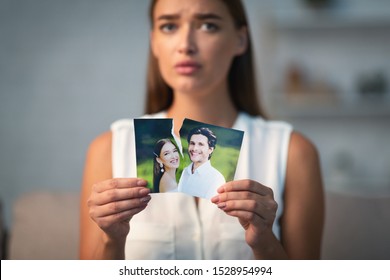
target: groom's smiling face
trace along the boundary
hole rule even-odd
[[[213,148],[210,148],[208,142],[208,138],[205,136],[201,134],[195,134],[191,136],[191,137],[188,148],[188,151],[191,161],[195,163],[201,164],[207,161],[213,151]]]

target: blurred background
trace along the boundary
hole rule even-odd
[[[74,195],[67,209],[56,209],[72,213],[77,217],[66,222],[57,217],[60,224],[76,227],[78,210],[77,197],[80,187],[86,150],[92,139],[108,129],[114,119],[138,117],[143,114],[145,76],[149,29],[147,11],[149,1],[129,0],[0,0],[0,197],[2,204],[1,220],[8,243],[2,243],[2,258],[32,258],[32,255],[17,255],[17,248],[9,244],[10,240],[23,246],[15,232],[22,229],[15,224],[23,219],[25,214],[31,215],[31,226],[42,223],[54,213],[40,201],[24,212],[17,208],[32,203],[22,199],[28,195],[42,193]],[[325,227],[325,258],[389,258],[390,203],[390,0],[244,0],[250,20],[257,65],[259,87],[265,108],[270,118],[289,121],[316,144],[320,152],[327,199],[338,202],[339,210],[327,201],[327,223],[334,223]],[[348,240],[356,241],[348,249],[329,252],[326,248],[336,247]],[[335,231],[342,226],[350,226],[349,231],[335,237]],[[68,255],[45,255],[46,258],[68,258]],[[356,231],[366,235],[360,238],[355,236]],[[346,219],[335,222],[334,218],[342,216]],[[368,245],[369,239],[375,240],[379,243]],[[22,230],[30,232],[25,222]],[[356,247],[367,241],[366,247]],[[6,251],[12,251],[10,256],[4,256]],[[40,243],[33,239],[28,243]],[[35,236],[44,235],[37,231]],[[43,200],[50,204],[51,199]]]

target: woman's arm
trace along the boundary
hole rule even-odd
[[[272,226],[275,221],[276,213],[278,206],[274,199],[273,192],[270,188],[252,180],[230,181],[218,189],[219,194],[211,199],[215,204],[229,215],[237,217],[239,221],[246,231],[245,235],[246,241],[252,249],[256,259],[318,259],[320,255],[321,240],[324,215],[322,182],[317,151],[309,141],[301,135],[294,132],[291,136],[288,155],[284,200],[284,209],[281,221],[281,242],[273,235]]]
[[[324,200],[323,187],[319,156],[316,147],[307,139],[299,133],[293,132],[291,138],[288,156],[286,180],[284,198],[284,213],[281,219],[281,235],[282,243],[289,257],[293,259],[319,259],[321,256],[321,245],[324,220]]]
[[[119,179],[112,179],[112,171],[111,146],[112,140],[111,132],[107,132],[94,140],[90,146],[87,155],[82,185],[80,212],[80,259],[123,259],[126,237],[130,229],[129,222],[133,215],[143,210],[150,199],[149,190],[145,188],[146,184],[144,180],[133,178]]]
[[[105,238],[104,233],[92,219],[89,214],[88,200],[92,192],[92,186],[97,182],[103,181],[112,178],[111,147],[111,132],[106,132],[94,140],[91,144],[88,150],[85,165],[82,184],[80,212],[80,259],[91,259],[114,258],[114,255],[121,259],[123,253],[121,249],[122,244],[118,244],[117,248],[114,246],[105,246],[104,240]]]

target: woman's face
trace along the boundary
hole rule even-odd
[[[163,146],[160,153],[160,157],[158,158],[158,162],[164,164],[165,168],[176,169],[179,167],[179,162],[180,164],[179,158],[179,154],[177,148],[170,142],[166,142]]]
[[[207,137],[201,134],[195,134],[191,136],[188,148],[188,151],[191,161],[198,164],[202,164],[206,162],[213,151],[213,148],[209,147],[208,141]]]
[[[234,57],[244,52],[246,48],[246,31],[243,27],[240,31],[235,27],[233,19],[224,3],[219,0],[158,0],[154,8],[154,14],[153,18],[154,24],[151,34],[151,41],[153,53],[158,61],[160,71],[165,81],[177,92],[187,93],[207,91],[216,91],[227,88],[227,75]]]

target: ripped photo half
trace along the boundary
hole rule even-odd
[[[241,148],[244,132],[239,130],[226,128],[195,121],[186,118],[180,130],[180,137],[175,135],[173,131],[173,119],[134,119],[137,171],[137,177],[143,178],[148,181],[148,186],[153,193],[181,192],[193,196],[209,199],[217,194],[217,189],[226,182],[233,181]]]

